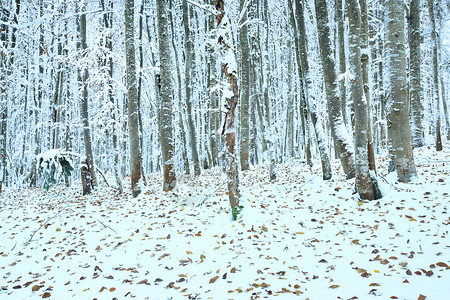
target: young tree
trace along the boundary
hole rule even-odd
[[[332,135],[336,149],[336,152],[341,161],[344,172],[348,179],[355,177],[354,166],[354,152],[347,129],[346,129],[341,111],[339,93],[336,74],[334,57],[330,37],[330,20],[328,16],[327,5],[327,0],[315,0],[315,8],[319,41],[320,54],[323,70],[323,74],[328,108],[328,112]]]
[[[136,72],[136,68],[134,29],[134,0],[125,0],[125,44],[126,66],[127,75],[126,79],[127,87],[128,109],[128,127],[129,131],[130,153],[131,186],[133,197],[137,197],[141,191],[141,187],[140,183],[141,179],[141,165],[142,161],[141,152],[141,145],[139,137],[138,102],[137,87]]]
[[[83,190],[83,194],[89,194],[91,191],[97,184],[95,173],[93,158],[89,119],[88,106],[88,85],[89,75],[87,66],[85,65],[82,71],[82,79],[81,83],[82,87],[81,110],[82,121],[85,152],[86,158],[84,162],[84,165],[81,170],[82,174]],[[86,58],[88,49],[87,42],[87,28],[86,11],[87,7],[83,6],[81,9],[82,15],[81,13],[79,23],[81,42],[82,57]]]
[[[408,95],[406,71],[405,35],[404,24],[404,8],[402,0],[390,0],[386,1],[385,18],[386,49],[387,71],[387,79],[388,83],[387,90],[387,116],[389,143],[389,150],[399,181],[404,182],[408,182],[416,175],[416,171],[412,149],[408,105]]]
[[[185,94],[187,118],[188,127],[189,131],[189,135],[192,153],[193,162],[194,170],[194,175],[200,175],[200,168],[198,152],[197,147],[197,138],[195,130],[195,126],[194,121],[192,115],[192,101],[191,92],[192,88],[191,86],[192,82],[191,78],[192,70],[192,63],[194,58],[193,43],[190,28],[189,9],[188,10],[187,0],[183,0],[182,8],[183,10],[183,21],[185,37],[184,45],[185,51]]]
[[[422,122],[423,118],[423,108],[421,96],[422,89],[421,88],[421,71],[420,67],[421,61],[420,44],[421,46],[420,25],[420,0],[410,0],[409,23],[409,37],[410,57],[409,61],[410,75],[410,101],[412,120],[412,135],[413,147],[420,147],[424,145],[423,128]]]
[[[440,96],[439,81],[439,68],[438,45],[438,40],[436,28],[436,22],[434,6],[434,0],[427,0],[429,16],[431,23],[432,46],[433,56],[433,96],[436,103],[436,109],[435,116],[436,120],[435,137],[435,143],[436,151],[442,151],[441,128]]]
[[[161,105],[160,110],[160,132],[163,172],[163,190],[167,191],[175,188],[176,182],[175,172],[173,159],[174,155],[173,126],[172,105],[173,107],[173,90],[171,70],[172,66],[169,35],[170,31],[168,19],[167,2],[163,0],[156,0],[157,9],[158,31],[158,39],[160,62],[160,82],[159,84]]]

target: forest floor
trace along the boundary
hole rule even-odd
[[[103,184],[90,196],[82,196],[79,184],[68,188],[56,185],[47,192],[41,189],[6,190],[0,197],[0,299],[54,298],[58,299],[248,299],[280,297],[273,299],[445,299],[450,293],[450,241],[449,237],[450,145],[446,144],[443,152],[437,153],[432,146],[415,150],[418,177],[410,184],[397,183],[393,174],[386,175],[387,157],[377,157],[383,198],[377,201],[361,202],[354,193],[354,180],[345,180],[338,168],[338,161],[333,162],[333,180],[322,181],[319,163],[312,168],[297,160],[277,166],[277,179],[269,182],[267,168],[259,167],[241,174],[242,216],[237,222],[231,220],[224,176],[219,169],[205,171],[200,177],[184,176],[179,178],[177,192],[162,193],[159,175],[149,174],[149,184],[139,198],[133,200],[128,193],[120,194]]]

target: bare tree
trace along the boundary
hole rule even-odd
[[[141,191],[141,166],[142,160],[141,153],[141,149],[138,114],[138,96],[137,91],[135,45],[134,44],[134,0],[125,0],[125,51],[126,59],[127,81],[128,113],[128,127],[129,131],[130,153],[131,186],[133,197],[137,197]]]
[[[388,72],[387,77],[388,84],[387,89],[387,116],[389,143],[389,149],[393,164],[397,172],[398,180],[402,182],[408,182],[416,175],[416,171],[413,154],[409,119],[406,68],[406,61],[404,19],[404,9],[402,0],[391,0],[386,2],[385,16],[386,52],[387,68]]]

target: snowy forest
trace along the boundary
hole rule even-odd
[[[4,242],[0,247],[0,298],[74,298],[203,299],[244,299],[277,296],[311,299],[364,299],[380,296],[384,299],[441,299],[449,293],[450,246],[447,215],[450,150],[450,2],[446,0],[87,0],[1,0],[0,15],[0,229]]]

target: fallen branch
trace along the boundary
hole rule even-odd
[[[29,243],[37,232],[48,223],[48,222],[56,217],[62,213],[70,204],[70,201],[66,206],[52,217],[48,219],[35,231],[34,231],[29,240],[24,243],[25,244]]]
[[[109,188],[110,186],[102,170],[96,166],[96,168],[98,172],[103,178],[106,183],[106,184]]]

